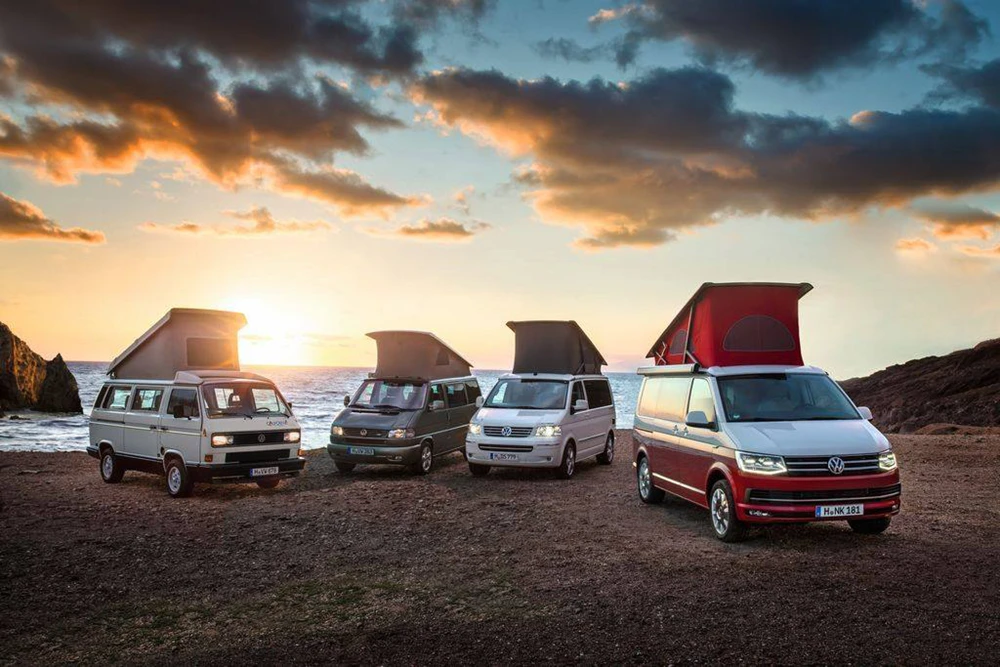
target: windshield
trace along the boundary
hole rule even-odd
[[[748,376],[724,377],[717,379],[727,420],[733,422],[840,420],[860,420],[860,416],[842,390],[828,376],[813,374],[765,374]]]
[[[504,408],[537,409],[562,409],[566,406],[567,386],[567,381],[551,380],[515,379],[502,379],[497,382],[485,403],[485,407]]]
[[[410,381],[366,380],[362,385],[350,406],[356,408],[386,410],[418,410],[423,408],[426,394],[426,384]]]
[[[263,383],[234,382],[230,383],[214,383],[203,387],[202,392],[207,408],[208,417],[240,416],[251,417],[258,415],[268,415],[279,414],[291,417],[290,411],[274,386]]]

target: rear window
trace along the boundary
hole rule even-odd
[[[132,410],[139,411],[147,411],[154,412],[158,411],[163,395],[163,389],[157,388],[138,388],[133,401]]]
[[[606,407],[613,404],[613,399],[609,384],[607,380],[586,380],[584,383],[588,402],[590,408]]]
[[[449,408],[461,407],[469,404],[465,382],[458,384],[450,384],[446,385],[447,400],[447,404]]]
[[[125,410],[132,388],[129,386],[112,386],[106,391],[102,408],[110,410]]]

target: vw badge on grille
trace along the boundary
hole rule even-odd
[[[831,473],[835,475],[839,475],[843,472],[845,468],[845,464],[843,460],[839,457],[833,457],[828,460],[828,468]]]
[[[361,429],[359,433],[360,435],[360,436],[364,437],[367,436],[367,429]]]
[[[264,443],[267,437],[263,434],[259,434],[256,440],[260,443]]]
[[[510,426],[504,426],[501,430],[501,435],[504,437],[510,437],[512,433],[512,430]]]

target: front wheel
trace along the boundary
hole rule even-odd
[[[488,465],[474,463],[470,462],[469,464],[469,468],[472,475],[478,477],[486,476],[490,470],[490,466]]]
[[[561,463],[557,470],[557,476],[562,479],[571,479],[575,471],[575,447],[572,443],[568,443],[565,448]]]
[[[420,457],[418,461],[411,466],[411,470],[414,474],[425,475],[429,473],[433,466],[433,451],[430,443],[423,443],[420,450]]]
[[[615,438],[613,432],[609,432],[603,452],[596,457],[599,464],[605,465],[609,465],[613,463],[615,452]]]
[[[746,537],[748,531],[745,523],[739,520],[736,514],[736,509],[731,488],[727,480],[719,480],[712,487],[710,499],[710,511],[712,526],[716,537],[724,542],[731,543],[743,541]]]
[[[116,458],[113,451],[109,448],[105,448],[101,453],[99,465],[99,469],[102,479],[106,483],[117,483],[121,481],[125,472],[124,466]]]
[[[193,487],[193,481],[183,462],[176,458],[172,458],[167,464],[166,469],[167,489],[170,496],[175,498],[186,497],[191,494]]]
[[[873,535],[883,533],[891,525],[891,517],[881,517],[883,518],[869,519],[849,520],[848,523],[853,531],[860,534]]]
[[[267,478],[256,479],[256,483],[260,489],[273,489],[277,487],[280,483],[280,477],[271,477]]]

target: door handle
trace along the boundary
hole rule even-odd
[[[150,425],[149,428],[151,430],[157,430],[158,427],[155,425]]]
[[[687,436],[689,433],[689,429],[685,426],[680,432],[681,435]]]
[[[161,426],[159,427],[161,431],[167,431],[169,430],[168,427],[165,426]]]

